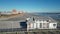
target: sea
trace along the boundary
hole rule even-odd
[[[44,16],[48,16],[56,20],[59,20],[60,22],[60,13],[37,13],[34,15]]]

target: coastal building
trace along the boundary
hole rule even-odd
[[[10,15],[14,14],[18,14],[22,13],[18,11],[14,9],[15,10],[9,11],[0,12],[0,15]]]
[[[20,12],[15,9],[13,9],[12,12],[12,14],[20,14]]]
[[[27,27],[28,31],[30,29],[56,29],[57,27],[57,22],[54,20],[50,18],[44,17],[30,17],[32,18],[27,18]]]

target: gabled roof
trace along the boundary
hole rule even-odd
[[[27,23],[35,23],[35,21],[34,20],[37,20],[38,21],[39,20],[39,21],[49,21],[49,23],[57,23],[57,21],[54,20],[53,18],[50,17],[40,16],[38,17],[38,16],[34,16],[29,19]],[[34,19],[34,20],[33,19]]]

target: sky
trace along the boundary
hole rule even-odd
[[[18,10],[22,10],[26,12],[60,12],[60,0],[0,0],[0,11],[10,11],[14,9]]]

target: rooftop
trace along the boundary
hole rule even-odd
[[[43,21],[44,22],[45,21],[51,23],[56,23],[58,22],[53,19],[54,18],[48,17],[43,16],[45,17],[41,16],[39,17],[35,16],[34,17],[30,17],[30,20],[29,18],[28,23],[35,23],[35,21]]]

